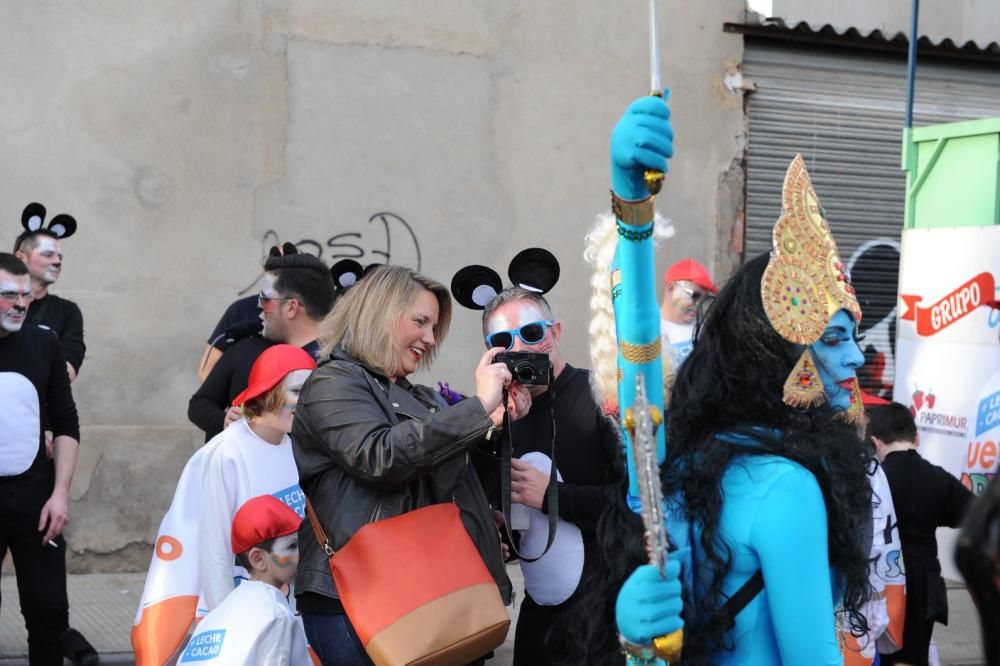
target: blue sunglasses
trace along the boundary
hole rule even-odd
[[[550,320],[542,320],[525,324],[518,328],[514,329],[494,332],[485,336],[487,348],[501,347],[509,351],[514,343],[514,336],[518,337],[526,344],[531,345],[538,344],[544,337],[546,328],[553,326],[554,322]]]

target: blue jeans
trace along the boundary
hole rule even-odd
[[[323,666],[371,666],[372,662],[365,651],[346,614],[303,614],[302,619],[305,632],[310,645]]]

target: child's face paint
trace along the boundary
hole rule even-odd
[[[303,369],[290,372],[286,377],[284,381],[285,395],[285,402],[278,416],[280,429],[287,433],[291,432],[296,407],[301,390],[304,383],[312,371]]]
[[[294,579],[299,561],[298,541],[296,533],[276,538],[271,552],[266,555],[269,561],[269,569],[276,581],[282,584],[288,583]]]

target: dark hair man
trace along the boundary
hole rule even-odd
[[[881,664],[901,664],[926,665],[934,621],[947,624],[947,595],[937,555],[936,529],[941,526],[958,527],[973,496],[960,481],[943,469],[924,460],[917,451],[919,437],[913,417],[904,405],[895,402],[869,410],[868,434],[875,445],[889,484],[896,513],[906,572],[906,608],[902,648],[897,652],[881,656]]]
[[[483,330],[486,347],[505,347],[508,351],[546,353],[553,366],[552,386],[528,386],[532,402],[527,415],[510,425],[513,455],[511,478],[512,502],[529,508],[529,528],[521,534],[520,545],[526,556],[538,556],[546,542],[548,505],[545,499],[551,465],[553,428],[556,440],[558,481],[558,529],[552,549],[537,562],[522,562],[526,591],[515,633],[514,664],[520,666],[557,662],[561,642],[580,639],[573,635],[567,619],[579,597],[578,587],[590,563],[599,556],[595,533],[597,522],[612,493],[623,492],[615,457],[619,455],[619,440],[614,424],[602,415],[591,393],[588,371],[572,367],[562,358],[559,347],[562,329],[543,295],[515,286],[499,293],[483,310]],[[483,474],[488,490],[499,486]]]
[[[79,447],[79,423],[62,348],[57,336],[26,321],[33,293],[27,267],[12,254],[0,253],[0,406],[0,553],[0,560],[11,550],[28,638],[30,664],[63,664],[63,638],[68,629],[68,605],[66,589],[65,542],[61,535],[68,521],[68,498]],[[44,426],[46,422],[54,433],[52,461],[46,456]]]
[[[201,386],[189,401],[188,418],[206,433],[206,441],[242,416],[240,408],[230,406],[233,398],[246,388],[250,367],[263,350],[277,342],[301,347],[317,358],[319,350],[316,340],[318,325],[332,307],[335,293],[333,278],[324,262],[309,254],[288,254],[269,257],[266,262],[262,288],[258,296],[258,305],[263,328],[261,336],[251,336],[238,341],[226,349]]]

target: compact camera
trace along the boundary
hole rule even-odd
[[[494,363],[504,363],[509,370],[514,381],[526,386],[537,385],[547,386],[551,383],[552,367],[547,354],[543,353],[519,352],[502,352],[495,355]]]

